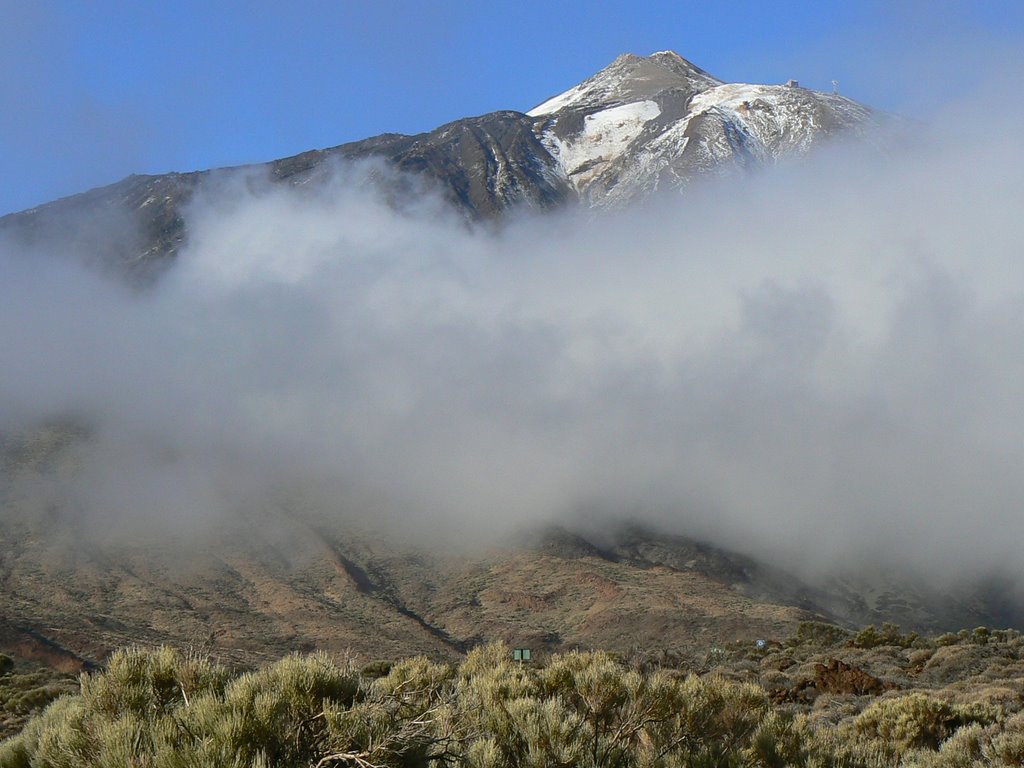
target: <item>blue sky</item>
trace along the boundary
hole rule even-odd
[[[597,71],[620,53],[673,49],[725,80],[779,82],[793,77],[812,87],[827,88],[836,78],[843,93],[873,106],[921,116],[941,108],[980,79],[997,78],[1007,62],[1024,56],[1024,4],[1018,0],[967,2],[863,2],[823,0],[816,2],[560,2],[446,2],[296,0],[292,3],[173,0],[161,3],[59,0],[0,0],[0,122],[0,215],[136,173],[155,173],[262,161],[389,131],[416,133],[456,118],[503,108],[526,109]]]

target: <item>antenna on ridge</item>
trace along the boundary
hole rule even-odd
[[[834,79],[830,82],[832,82],[833,92],[834,95],[838,95],[839,91],[839,82]]]

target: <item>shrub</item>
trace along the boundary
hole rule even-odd
[[[989,743],[983,747],[983,756],[995,765],[1018,766],[1024,765],[1024,715],[1017,715],[1009,720],[1002,732],[994,736]]]
[[[135,647],[115,652],[103,673],[83,674],[81,678],[81,694],[89,709],[115,717],[127,711],[143,718],[151,718],[166,714],[183,704],[187,704],[190,696],[195,696],[210,690],[221,691],[230,676],[229,672],[195,656],[186,656],[171,648],[163,647],[153,650]]]
[[[842,768],[964,768],[977,765],[1020,765],[1024,760],[1024,714],[1008,715],[1021,705],[1020,689],[1011,682],[985,693],[974,686],[953,699],[916,692],[877,699],[822,694],[805,714],[795,713],[802,705],[773,706],[762,687],[714,675],[685,677],[676,670],[632,668],[611,654],[596,652],[553,655],[545,667],[514,664],[506,645],[494,644],[474,649],[458,667],[417,657],[361,672],[321,654],[288,657],[259,670],[236,674],[209,662],[168,649],[128,649],[112,656],[108,670],[82,677],[81,694],[55,700],[15,737],[0,744],[0,767],[269,768],[376,766],[383,768],[439,768],[446,764],[477,768],[680,768],[684,766]],[[1004,657],[1006,640],[991,632],[985,646],[966,641],[934,655]],[[801,642],[824,642],[822,633],[811,628]],[[875,637],[893,634],[885,627]]]
[[[859,632],[849,643],[853,647],[865,649],[870,649],[882,646],[896,646],[902,648],[911,648],[919,638],[919,634],[912,632],[903,636],[898,625],[891,623],[884,623],[880,629],[871,624]]]
[[[362,677],[374,679],[385,676],[391,671],[395,663],[394,661],[386,660],[377,660],[366,665],[361,669],[360,673]]]
[[[853,720],[854,732],[863,740],[876,741],[896,755],[900,755],[912,749],[926,749],[935,750],[960,727],[976,723],[984,725],[994,722],[999,717],[996,708],[980,704],[956,706],[942,699],[935,698],[919,693],[882,699],[872,704]]]
[[[849,639],[852,633],[838,626],[821,622],[803,622],[798,625],[795,635],[787,640],[785,644],[791,647],[810,647],[816,649],[826,649],[845,641]]]

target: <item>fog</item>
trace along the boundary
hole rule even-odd
[[[85,431],[58,472],[8,478],[7,515],[45,505],[99,529],[152,537],[241,519],[276,505],[308,508],[358,525],[492,543],[525,526],[553,521],[593,526],[630,519],[719,543],[799,569],[818,570],[861,562],[908,563],[938,577],[1007,570],[1024,578],[1018,543],[1024,539],[1024,271],[1019,232],[1024,200],[1020,113],[973,121],[979,110],[963,106],[932,126],[913,126],[914,140],[888,149],[841,147],[757,175],[696,186],[614,214],[517,212],[503,227],[470,227],[428,192],[396,209],[374,182],[387,169],[343,166],[323,191],[289,190],[240,171],[204,191],[188,209],[189,245],[155,286],[139,292],[74,260],[0,246],[0,435],[25,435],[40,424],[75,423]]]

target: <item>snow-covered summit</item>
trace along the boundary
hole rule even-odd
[[[723,82],[671,51],[662,51],[646,57],[628,53],[620,55],[608,66],[578,85],[544,102],[527,112],[531,116],[538,116],[555,112],[568,108],[584,108],[601,105],[605,106],[652,98],[665,91],[677,90],[693,94]]]
[[[527,114],[535,119],[535,134],[555,160],[563,177],[585,203],[596,206],[612,205],[642,196],[664,186],[681,187],[696,176],[773,163],[785,156],[802,153],[832,134],[866,126],[872,122],[871,110],[839,95],[801,88],[793,81],[786,85],[727,84],[672,51],[661,51],[645,57],[625,53],[592,77],[530,110]]]

